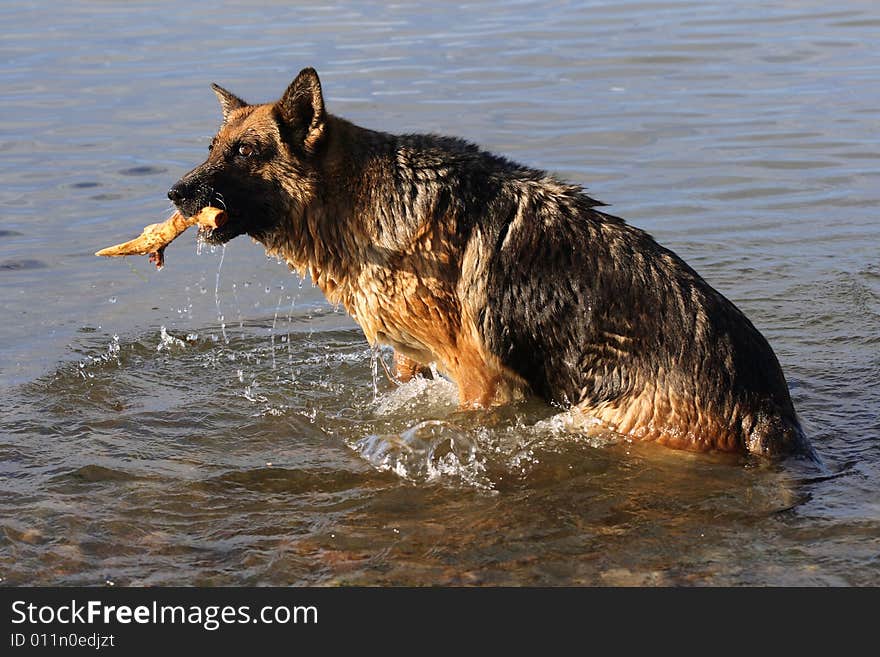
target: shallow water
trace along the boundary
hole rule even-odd
[[[880,584],[880,260],[880,130],[880,15],[874,2],[725,3],[707,2],[396,4],[380,10],[355,2],[343,7],[183,3],[3,3],[0,49],[0,346],[0,578],[14,584]],[[555,410],[533,403],[480,414],[458,412],[450,383],[417,381],[396,390],[385,380],[358,328],[317,292],[244,238],[200,254],[189,235],[168,248],[166,270],[156,273],[145,259],[98,260],[91,254],[171,212],[163,191],[202,157],[220,116],[208,84],[215,80],[253,102],[274,98],[308,64],[320,71],[329,109],[369,128],[455,134],[578,183],[681,255],[746,313],[772,342],[822,466],[689,454],[572,433]]]

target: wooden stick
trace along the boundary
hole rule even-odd
[[[105,256],[150,255],[150,261],[155,263],[159,270],[164,266],[164,248],[192,225],[198,225],[206,228],[215,229],[223,225],[227,219],[226,213],[221,209],[211,206],[202,209],[196,216],[186,217],[179,212],[175,212],[170,218],[163,222],[147,225],[140,236],[127,242],[100,250],[94,255]]]

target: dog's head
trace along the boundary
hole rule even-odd
[[[218,85],[212,85],[222,107],[223,123],[211,143],[207,160],[181,178],[168,192],[168,197],[184,215],[192,216],[207,205],[226,209],[228,221],[205,237],[211,242],[224,243],[241,234],[247,234],[267,244],[273,242],[282,226],[298,219],[315,194],[317,172],[325,135],[326,119],[320,81],[314,69],[308,68],[301,71],[277,103],[250,105]]]

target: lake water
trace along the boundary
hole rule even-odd
[[[671,0],[655,2],[537,2],[348,4],[230,3],[4,2],[0,8],[0,280],[0,576],[4,583],[49,585],[425,584],[880,585],[880,39],[880,10],[874,1],[772,3]],[[304,65],[320,71],[329,110],[373,129],[454,134],[585,186],[619,214],[677,252],[746,313],[772,343],[822,465],[688,454],[615,440],[596,441],[565,431],[552,409],[532,403],[487,413],[459,413],[451,385],[442,381],[391,387],[354,322],[246,238],[198,253],[192,231],[167,249],[167,268],[157,273],[144,258],[98,259],[91,254],[168,215],[167,187],[202,159],[219,121],[212,80],[254,102],[275,99]]]

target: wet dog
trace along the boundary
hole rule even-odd
[[[188,217],[208,205],[223,205],[229,221],[208,237],[219,244],[246,233],[303,275],[309,275],[331,302],[341,303],[362,328],[369,343],[393,346],[399,377],[406,379],[433,363],[457,384],[462,407],[484,408],[533,394],[627,436],[678,448],[777,454],[807,448],[782,371],[771,347],[749,320],[683,261],[644,232],[605,212],[581,188],[492,154],[460,139],[431,135],[394,135],[362,128],[326,111],[319,78],[313,69],[303,69],[277,102],[253,106],[214,84],[224,117],[206,161],[181,178],[167,195]]]

